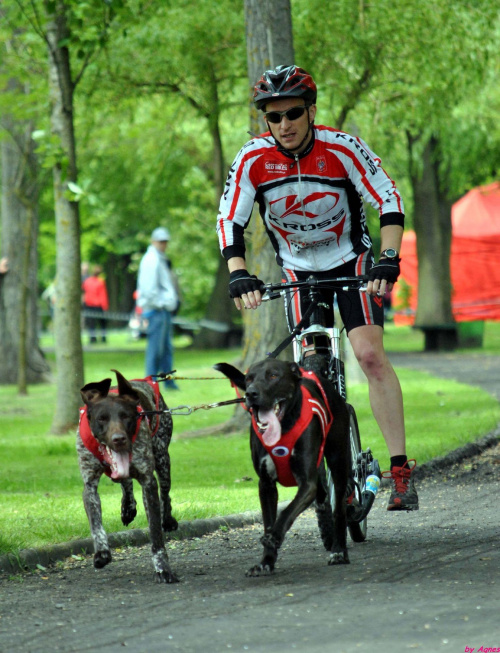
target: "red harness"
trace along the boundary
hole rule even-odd
[[[84,445],[99,461],[104,467],[104,471],[107,476],[111,477],[111,469],[104,456],[105,448],[95,437],[92,432],[88,418],[88,408],[86,404],[84,407],[80,408],[79,429],[80,436]],[[150,375],[144,379],[134,379],[134,381],[141,382],[147,382],[153,390],[154,394],[156,411],[159,409],[159,398],[160,394],[158,382],[154,381]],[[137,408],[137,423],[135,432],[132,438],[132,444],[136,439],[142,423],[142,419],[146,418],[151,429],[150,421],[148,417],[143,415],[143,410],[140,404]],[[156,424],[154,428],[151,432],[151,438],[155,435],[159,427],[160,421],[159,414],[156,418]],[[114,387],[110,392],[115,394],[119,391]],[[132,458],[132,454],[130,454],[130,461]]]
[[[315,415],[319,418],[322,431],[322,439],[317,462],[318,468],[322,458],[327,435],[333,422],[333,415],[322,384],[314,372],[301,369],[303,379],[314,383],[320,391],[323,403],[313,396],[306,384],[301,384],[302,404],[299,418],[288,432],[282,434],[278,444],[266,447],[252,412],[252,425],[257,436],[275,464],[279,484],[287,487],[297,487],[297,482],[291,470],[290,463],[291,454],[297,441],[309,425]]]

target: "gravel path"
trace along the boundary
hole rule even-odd
[[[241,528],[221,528],[202,537],[193,537],[169,543],[171,565],[181,578],[181,583],[165,587],[153,583],[149,546],[121,547],[115,553],[112,565],[95,572],[90,555],[69,556],[54,567],[18,574],[0,574],[0,649],[2,653],[150,652],[215,653],[226,651],[278,652],[283,651],[350,653],[365,651],[403,652],[407,651],[452,652],[500,650],[500,529],[497,502],[500,491],[500,429],[477,444],[420,468],[418,484],[421,509],[414,513],[386,512],[388,489],[381,490],[369,518],[369,539],[361,545],[349,541],[350,565],[329,568],[311,509],[299,518],[287,535],[274,575],[262,578],[246,578],[243,572],[259,560],[261,524],[250,524]],[[447,355],[431,359],[445,377],[452,364]],[[487,391],[498,392],[498,369],[493,360]],[[463,366],[455,374],[467,374],[470,382],[472,371]],[[479,373],[476,383],[484,388],[484,373]],[[405,359],[418,369],[418,359]]]
[[[495,397],[500,401],[500,356],[476,353],[464,355],[451,352],[425,352],[403,353],[389,353],[389,358],[394,366],[406,367],[422,371],[426,371],[436,376],[459,381],[471,385],[480,387]]]
[[[178,586],[160,586],[153,583],[148,546],[117,551],[114,562],[104,570],[94,571],[90,557],[69,558],[57,568],[0,580],[2,607],[0,623],[0,651],[30,653],[97,651],[161,652],[282,651],[353,653],[366,650],[399,653],[403,651],[464,651],[468,647],[500,646],[499,540],[500,530],[496,503],[500,490],[500,447],[496,446],[462,464],[450,467],[445,474],[432,475],[419,482],[421,510],[413,514],[386,512],[387,492],[383,489],[370,516],[369,538],[364,544],[349,543],[351,565],[329,568],[311,510],[302,515],[288,534],[274,576],[256,579],[246,578],[243,572],[259,559],[261,526],[256,524],[170,544],[171,565],[182,578]]]

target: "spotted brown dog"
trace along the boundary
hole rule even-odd
[[[168,449],[172,434],[172,416],[168,413],[146,416],[147,411],[164,411],[167,407],[156,382],[150,378],[128,381],[117,370],[111,370],[116,373],[117,387],[110,390],[112,379],[86,384],[80,391],[85,405],[80,412],[80,422],[77,435],[77,448],[80,470],[84,485],[83,500],[89,523],[94,544],[94,566],[99,569],[110,563],[112,558],[107,536],[103,527],[101,507],[98,491],[98,484],[103,473],[122,485],[121,519],[125,527],[133,521],[137,513],[137,505],[134,496],[132,479],[136,479],[142,487],[144,505],[148,521],[152,548],[152,557],[156,580],[161,583],[179,582],[168,561],[163,532],[176,530],[178,523],[172,515],[170,496],[170,459]],[[158,478],[160,489],[159,495],[155,471]]]
[[[254,576],[271,573],[274,569],[280,547],[287,532],[297,517],[315,501],[319,529],[325,548],[330,553],[329,564],[348,564],[349,560],[347,549],[346,492],[351,464],[349,437],[349,414],[345,402],[322,373],[300,368],[297,364],[269,358],[252,365],[245,374],[225,362],[213,366],[229,378],[233,384],[245,391],[245,403],[252,416],[250,432],[251,455],[254,467],[259,479],[259,495],[263,517],[264,535],[261,540],[264,548],[261,562],[247,571],[247,575]],[[277,483],[286,486],[298,486],[297,495],[278,515],[278,496]],[[335,487],[335,504],[333,515],[326,487],[326,476],[323,455],[332,474]],[[319,356],[312,356],[318,363]]]

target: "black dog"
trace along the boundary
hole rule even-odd
[[[265,533],[261,540],[264,550],[261,563],[248,571],[246,575],[255,576],[272,572],[284,537],[296,518],[316,500],[316,510],[321,536],[326,550],[330,552],[329,564],[349,564],[346,540],[346,492],[350,467],[349,414],[345,403],[329,381],[318,372],[317,376],[311,371],[301,370],[297,364],[267,359],[251,366],[245,375],[231,365],[221,363],[213,366],[225,375],[238,387],[246,391],[246,404],[252,416],[251,437],[251,452],[254,468],[259,477],[259,493]],[[288,486],[298,485],[298,492],[288,506],[277,515],[278,494],[276,481]],[[324,466],[321,462],[323,453],[333,477],[335,488],[335,506],[333,515],[326,487],[326,475]],[[319,356],[311,356],[311,360],[318,362]]]
[[[158,384],[148,379],[128,382],[118,371],[114,370],[118,383],[117,392],[110,391],[111,379],[85,385],[80,392],[86,406],[81,411],[77,440],[77,447],[80,469],[84,484],[83,499],[94,543],[94,567],[101,568],[111,562],[112,558],[106,534],[103,527],[100,501],[97,490],[99,481],[103,473],[122,485],[121,519],[124,525],[130,524],[137,514],[136,503],[133,492],[133,477],[142,485],[143,499],[149,525],[153,561],[157,582],[170,583],[179,581],[170,568],[162,531],[174,531],[178,525],[171,513],[170,490],[170,459],[168,451],[173,425],[170,413],[150,417],[141,416],[141,411],[166,410],[166,405],[158,389]],[[158,484],[154,474],[156,470],[160,486],[160,498],[158,494]]]

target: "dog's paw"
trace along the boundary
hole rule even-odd
[[[255,566],[248,570],[245,574],[248,577],[252,577],[267,576],[273,574],[273,569],[270,565],[266,564],[264,565],[260,564]]]
[[[180,582],[179,578],[169,569],[163,571],[155,573],[156,582],[162,584],[170,584]]]
[[[112,561],[112,556],[110,551],[99,551],[94,554],[94,567],[97,569],[103,568]]]
[[[179,582],[178,578],[171,569],[168,561],[168,557],[164,549],[161,549],[153,554],[153,564],[155,571],[156,582],[168,584]]]
[[[162,527],[165,532],[169,532],[174,531],[178,529],[178,523],[176,519],[171,515],[163,517]]]
[[[347,550],[338,552],[331,552],[330,559],[329,557],[328,565],[351,564],[348,555]]]
[[[124,525],[127,526],[132,523],[137,515],[136,503],[125,506],[122,506],[121,516],[121,520]]]

